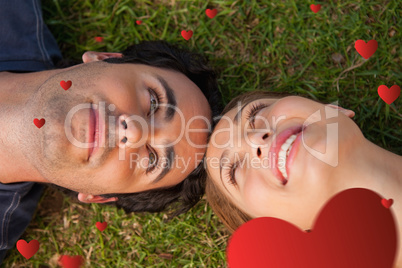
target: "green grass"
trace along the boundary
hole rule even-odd
[[[310,1],[191,1],[159,0],[140,1],[124,0],[75,1],[71,0],[42,0],[46,22],[54,34],[65,58],[80,61],[82,53],[87,50],[106,51],[120,51],[130,44],[145,40],[162,39],[171,42],[184,44],[207,55],[220,74],[219,79],[225,102],[243,92],[259,89],[275,91],[285,91],[327,102],[339,101],[339,105],[356,111],[355,121],[369,140],[397,154],[402,154],[402,95],[391,106],[382,101],[377,93],[378,86],[383,84],[389,87],[396,84],[402,87],[401,60],[402,4],[398,0],[384,1],[318,1],[313,3],[322,5],[321,10],[315,14],[309,9]],[[85,257],[87,267],[225,267],[225,249],[228,237],[223,227],[207,206],[204,200],[188,213],[165,223],[165,213],[127,215],[111,207],[79,204],[48,190],[33,221],[23,237],[27,240],[36,239],[40,242],[40,251],[28,261],[14,248],[4,263],[5,267],[55,267],[59,255],[81,255]],[[366,61],[355,51],[354,44],[357,39],[378,40],[378,49],[372,57]],[[95,228],[96,221],[108,221],[109,227],[102,233]],[[205,8],[218,8],[218,14],[212,20],[205,15]],[[182,30],[191,30],[195,33],[189,41],[184,40],[180,34]],[[95,36],[105,37],[101,44],[94,41]],[[342,61],[334,61],[335,53],[342,55]],[[136,25],[136,20],[143,20],[141,25]]]

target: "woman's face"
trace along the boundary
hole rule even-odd
[[[332,105],[324,105],[302,97],[291,96],[280,99],[260,99],[245,104],[241,103],[222,117],[212,134],[206,156],[207,169],[210,177],[223,193],[237,206],[252,217],[273,217],[282,219],[306,229],[310,229],[315,216],[324,203],[344,187],[344,182],[351,178],[342,177],[342,165],[354,159],[348,159],[348,152],[364,140],[362,133],[355,123],[349,118],[355,114],[351,111]]]

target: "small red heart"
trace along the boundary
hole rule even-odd
[[[388,209],[389,208],[391,207],[393,203],[393,199],[387,199],[389,200],[385,199],[382,199],[381,202],[384,207]]]
[[[63,80],[60,82],[60,86],[65,90],[67,90],[71,87],[72,83],[70,80],[66,82]]]
[[[378,42],[375,40],[371,40],[366,43],[364,40],[357,40],[355,43],[355,48],[360,55],[364,58],[367,59],[371,57],[376,51],[378,47]]]
[[[217,13],[217,9],[211,9],[213,10],[209,9],[206,9],[206,14],[210,19],[211,17],[211,19],[215,17]]]
[[[39,120],[38,120],[36,117],[33,121],[35,125],[39,128],[41,128],[45,123],[45,119],[43,119],[43,118]]]
[[[401,90],[399,86],[398,85],[394,85],[390,88],[384,85],[380,85],[378,88],[378,93],[382,100],[388,104],[390,105],[391,104],[399,97]]]
[[[136,24],[139,25],[142,23],[142,20],[136,20]]]
[[[181,32],[181,36],[182,35],[184,39],[188,40],[192,37],[193,33],[193,31],[189,30],[188,32],[184,30]]]
[[[227,250],[228,265],[232,268],[255,267],[279,267],[284,268],[303,267],[348,268],[363,267],[367,268],[392,267],[396,257],[398,242],[397,236],[396,221],[390,210],[384,208],[380,203],[382,197],[370,190],[361,188],[355,188],[341,192],[328,201],[316,217],[310,232],[303,231],[294,225],[280,219],[268,217],[256,218],[240,226],[230,238]]]
[[[59,261],[64,268],[78,268],[83,265],[83,260],[81,256],[74,256],[62,255],[59,260]]]
[[[314,13],[316,13],[321,9],[321,5],[319,4],[316,5],[312,4],[311,3],[310,8]]]
[[[100,36],[94,38],[96,42],[102,42],[104,38],[102,37],[98,37]]]
[[[96,227],[97,227],[99,231],[104,231],[107,227],[107,222],[102,222],[104,223],[98,222],[96,223]]]
[[[17,249],[20,253],[23,256],[27,259],[30,259],[33,255],[37,254],[36,253],[39,249],[39,242],[36,240],[32,240],[28,243],[24,240],[22,239],[18,241],[16,245]]]

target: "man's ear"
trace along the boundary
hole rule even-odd
[[[118,198],[117,197],[107,198],[102,197],[98,195],[92,195],[81,193],[78,194],[78,199],[80,202],[87,203],[101,203],[114,202],[118,200]]]
[[[328,106],[334,109],[336,109],[340,111],[350,118],[353,118],[355,114],[355,112],[351,110],[346,109],[336,105],[330,104],[325,105]]]
[[[88,51],[83,54],[82,59],[84,63],[94,62],[97,61],[101,61],[108,58],[120,58],[124,55],[121,53],[103,52]]]

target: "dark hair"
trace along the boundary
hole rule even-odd
[[[211,124],[213,128],[214,123],[212,119],[222,111],[221,96],[218,87],[216,75],[212,68],[208,66],[207,61],[202,55],[188,50],[180,46],[176,46],[163,41],[147,41],[131,46],[122,52],[123,58],[108,58],[103,61],[114,64],[125,63],[142,64],[177,71],[185,75],[198,86],[206,98],[211,108],[212,113]],[[170,208],[174,209],[172,217],[188,211],[202,198],[205,190],[205,183],[206,175],[203,167],[203,163],[200,163],[197,168],[193,171],[180,183],[174,186],[155,189],[135,193],[123,194],[106,194],[101,196],[106,198],[117,197],[118,201],[108,204],[113,204],[120,208],[124,209],[127,213],[134,212],[160,212]],[[64,188],[64,193],[72,192]]]
[[[145,41],[129,47],[123,52],[123,58],[109,58],[104,60],[105,62],[114,63],[130,63],[143,64],[155,67],[177,71],[185,75],[198,86],[208,101],[212,111],[212,118],[220,114],[223,108],[221,101],[222,97],[218,88],[216,72],[208,65],[207,59],[198,53],[192,52],[181,46],[177,45],[173,45],[164,41]]]

